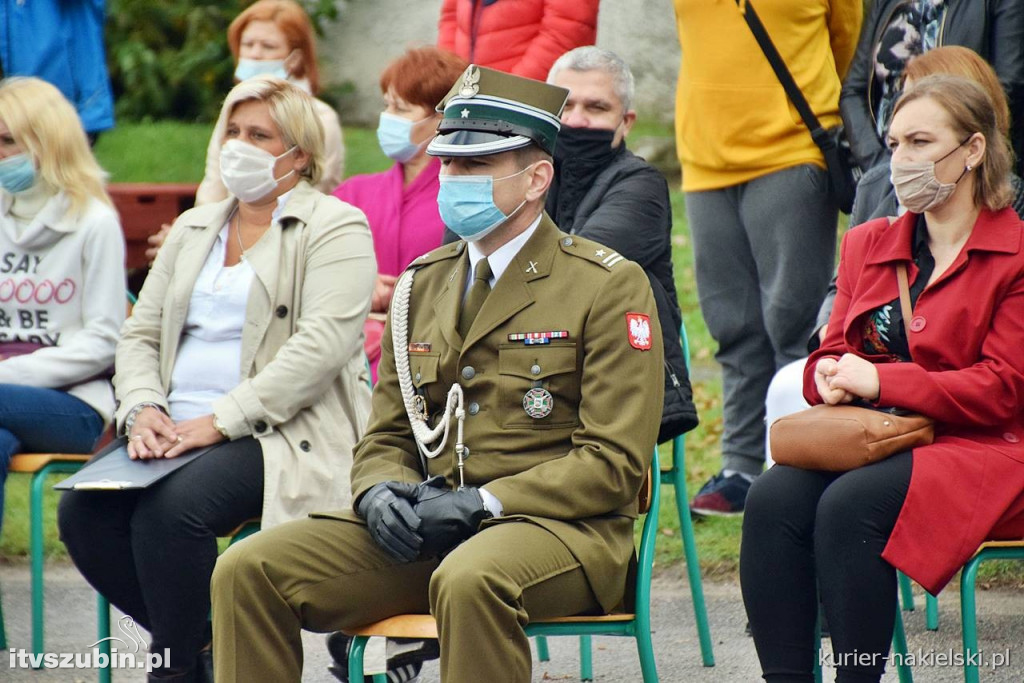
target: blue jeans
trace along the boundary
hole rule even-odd
[[[95,410],[83,401],[63,391],[9,384],[0,384],[0,529],[2,529],[4,496],[4,486],[11,457],[20,452],[90,453],[103,430],[103,420]]]

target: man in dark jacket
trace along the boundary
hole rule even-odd
[[[562,230],[609,246],[607,259],[627,258],[639,264],[649,276],[661,321],[665,348],[665,405],[658,439],[660,443],[695,427],[698,421],[679,338],[681,319],[674,278],[671,249],[671,212],[667,182],[658,170],[626,149],[625,138],[635,122],[636,112],[631,108],[634,86],[633,74],[623,60],[612,52],[587,45],[570,51],[554,62],[547,81],[571,91],[561,117],[562,127],[553,158],[556,172],[545,210]]]

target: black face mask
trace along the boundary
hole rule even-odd
[[[613,155],[618,149],[611,146],[615,135],[615,130],[584,128],[577,128],[566,126],[562,126],[558,134],[554,156],[556,163],[562,162],[572,159],[578,159],[596,162],[604,160]]]

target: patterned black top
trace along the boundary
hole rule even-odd
[[[864,318],[863,351],[868,354],[889,356],[892,362],[903,362],[911,360],[899,299],[898,297],[892,301],[866,313]],[[918,298],[934,271],[935,262],[928,246],[928,236],[924,216],[919,214],[913,235],[912,256],[918,272],[909,288],[912,308],[916,303]]]
[[[939,36],[946,9],[947,0],[911,0],[894,11],[876,47],[874,58],[875,77],[882,87],[875,114],[876,130],[880,140],[884,140],[887,132],[892,111],[901,91],[900,87],[905,66],[911,57],[921,54],[939,46]]]

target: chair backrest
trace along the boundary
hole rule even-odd
[[[637,555],[637,576],[634,608],[637,614],[643,614],[648,617],[650,600],[651,582],[657,536],[658,532],[661,478],[660,461],[657,447],[654,447],[652,462],[645,485],[641,487],[641,493],[639,497],[640,513],[646,513],[643,525]]]
[[[107,189],[119,214],[126,243],[126,265],[127,269],[146,268],[147,262],[145,251],[148,247],[147,237],[159,231],[163,223],[172,223],[184,210],[193,207],[197,184],[156,183],[111,183]]]

